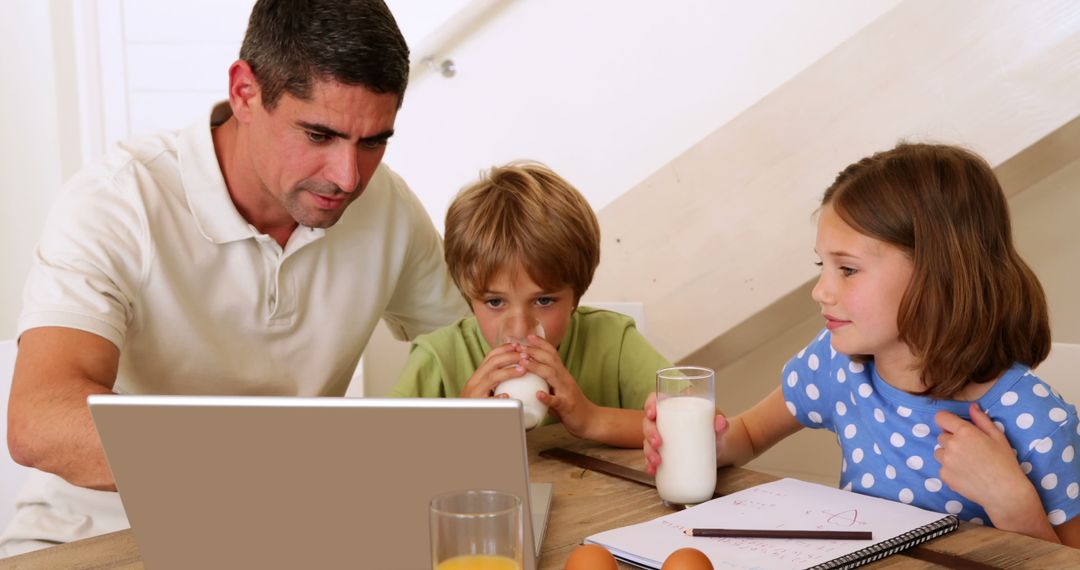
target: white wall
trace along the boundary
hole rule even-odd
[[[1066,72],[1080,62],[1080,3],[1069,0],[931,2],[908,0],[892,9],[601,210],[603,259],[589,292],[607,299],[644,301],[659,351],[678,361],[759,316],[815,276],[811,213],[818,208],[822,191],[848,163],[903,140],[938,141],[969,146],[997,167],[1080,116],[1080,75]]]
[[[4,3],[4,14],[0,21],[0,34],[4,47],[0,52],[0,77],[4,77],[4,86],[0,91],[0,277],[0,340],[12,337],[21,300],[22,283],[48,207],[65,174],[58,122],[61,107],[58,97],[50,4],[39,0],[17,0]]]
[[[1076,294],[1080,286],[1080,226],[1077,222],[1080,212],[1080,159],[1073,161],[1010,199],[1014,235],[1018,251],[1039,278],[1046,293],[1050,310],[1052,335],[1055,342],[1080,344],[1080,295]],[[1073,390],[1080,393],[1080,371],[1073,377]]]
[[[483,169],[518,157],[546,161],[578,185],[598,210],[896,4],[899,0],[832,0],[810,3],[793,0],[736,4],[681,0],[659,4],[648,0],[582,2],[574,0],[526,1],[458,0],[436,4],[404,0],[389,1],[411,46],[422,51],[440,36],[439,23],[467,12],[472,5],[489,6],[490,18],[468,28],[469,36],[439,54],[454,61],[459,72],[449,80],[435,73],[415,72],[386,158],[414,187],[439,227],[451,196]],[[103,34],[103,57],[126,61],[126,86],[108,84],[109,100],[126,99],[127,111],[109,119],[135,133],[180,126],[205,114],[208,103],[224,97],[227,67],[236,57],[252,0],[201,0],[180,4],[167,0],[97,0],[105,17],[113,10],[121,20],[121,34]]]
[[[84,0],[92,9],[99,33],[97,39],[104,76],[115,72],[102,87],[108,101],[119,101],[119,105],[105,105],[107,127],[104,142],[108,144],[131,134],[178,128],[202,117],[212,103],[225,98],[228,66],[237,59],[253,0],[189,0],[182,3],[172,0]],[[403,1],[389,3],[398,15],[399,25],[411,46],[436,33],[440,24],[456,15],[470,0],[447,0],[435,4]]]
[[[438,224],[453,194],[484,168],[520,157],[545,161],[577,186],[598,210],[819,58],[896,4],[895,0],[854,0],[749,2],[548,0],[541,2],[509,2],[491,23],[445,54],[457,64],[458,74],[449,80],[430,72],[411,84],[387,159],[413,186]],[[391,2],[392,7],[405,9],[410,2]]]

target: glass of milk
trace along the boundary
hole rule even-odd
[[[715,410],[715,373],[712,369],[690,366],[680,366],[657,371],[656,424],[662,440],[659,450],[661,460],[655,479],[658,492],[662,500],[669,505],[692,505],[712,499],[716,482],[716,435],[714,426]]]
[[[432,568],[438,570],[467,570],[477,568],[486,568],[498,570],[521,570],[523,558],[523,539],[522,502],[518,496],[505,492],[488,490],[468,490],[448,493],[434,497],[429,504],[430,541],[432,558]]]
[[[547,412],[547,407],[536,398],[537,391],[550,392],[550,387],[543,379],[534,373],[526,371],[522,376],[507,380],[499,384],[494,391],[495,395],[505,394],[522,402],[525,429],[530,430],[540,424]],[[544,329],[536,318],[520,313],[508,313],[501,319],[495,346],[512,343],[529,346],[527,336],[531,334],[544,338]]]

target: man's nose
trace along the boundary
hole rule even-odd
[[[352,192],[358,187],[360,180],[358,150],[352,144],[341,144],[328,163],[325,172],[325,178],[345,192]]]

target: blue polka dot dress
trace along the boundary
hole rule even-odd
[[[968,402],[932,399],[903,392],[882,381],[872,362],[860,365],[830,347],[830,332],[824,331],[783,367],[783,397],[790,412],[806,427],[828,429],[837,435],[843,454],[840,488],[915,505],[926,509],[958,515],[962,520],[991,524],[983,508],[955,492],[940,480],[940,465],[933,456],[941,430],[934,421],[936,411],[947,410],[969,421]],[[1080,464],[1075,455],[1080,446],[1080,424],[1075,406],[1068,404],[1024,365],[1014,364],[977,402],[1006,436],[1022,467],[1039,494],[1051,525],[1059,525],[1080,514]]]

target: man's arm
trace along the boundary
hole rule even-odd
[[[407,236],[403,236],[406,249],[401,271],[392,294],[382,316],[395,339],[411,341],[421,334],[427,333],[448,325],[470,314],[469,308],[450,276],[444,258],[442,240],[422,204],[398,175],[385,167],[384,172],[390,177],[389,182],[408,212],[407,219],[401,222],[408,228]]]
[[[57,327],[43,327],[28,330],[21,335],[19,345],[8,410],[8,445],[12,457],[17,463],[55,474],[76,485],[102,490],[115,490],[115,485],[86,402],[88,394],[109,394],[117,376],[119,351],[113,343],[97,335],[76,329]]]

